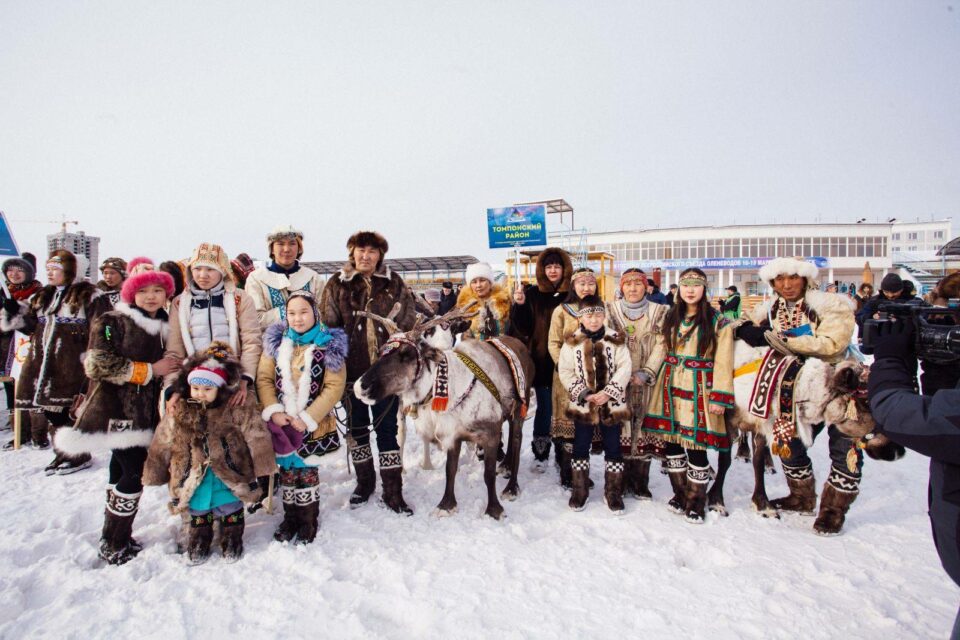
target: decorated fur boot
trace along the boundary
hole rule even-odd
[[[201,515],[190,515],[189,531],[187,543],[187,553],[190,564],[196,565],[204,563],[210,556],[213,537],[213,525],[214,517],[211,511]]]
[[[143,548],[138,544],[134,544],[131,536],[133,523],[138,507],[139,500],[142,493],[126,494],[117,491],[111,486],[107,491],[107,497],[103,529],[99,547],[99,556],[109,564],[117,565],[124,564],[134,557]]]
[[[710,466],[698,467],[688,464],[686,478],[685,501],[685,520],[690,523],[700,524],[704,522],[707,497],[707,487],[710,477]]]
[[[623,491],[624,475],[624,461],[606,460],[605,475],[604,498],[609,509],[616,515],[622,515],[624,512]]]
[[[296,536],[299,525],[299,519],[298,509],[295,500],[296,482],[298,474],[295,469],[281,471],[280,476],[281,496],[284,513],[283,520],[277,528],[273,536],[275,540],[282,542],[290,541]]]
[[[856,498],[859,492],[859,478],[841,472],[834,468],[823,488],[820,504],[820,511],[814,523],[814,529],[817,534],[825,536],[840,535],[845,519],[845,515]]]
[[[571,509],[575,511],[582,511],[585,507],[589,494],[589,478],[590,462],[588,458],[586,459],[572,459],[572,492],[568,504]]]
[[[686,513],[685,502],[685,495],[687,480],[687,462],[685,453],[679,455],[667,456],[664,466],[669,476],[674,495],[668,502],[668,509],[675,513],[680,514]]]
[[[793,467],[783,463],[783,469],[790,492],[786,497],[771,500],[771,506],[780,511],[795,512],[805,515],[813,515],[816,508],[817,496],[815,489],[815,480],[812,465]]]
[[[244,515],[244,509],[242,508],[237,511],[220,518],[221,532],[221,537],[220,542],[222,557],[227,561],[234,562],[240,559],[243,553],[243,534],[245,526]]]
[[[652,495],[649,489],[649,479],[650,459],[628,458],[625,459],[624,478],[625,494],[633,496],[636,500],[648,500],[652,499]]]
[[[315,468],[301,470],[300,476],[295,495],[295,500],[297,507],[297,544],[310,544],[315,540],[319,527],[319,471]]]
[[[383,493],[382,498],[384,505],[396,513],[410,516],[414,512],[404,501],[402,493],[402,465],[399,451],[380,452],[380,473],[383,486]]]
[[[356,508],[367,503],[375,488],[376,478],[370,445],[366,444],[354,447],[350,451],[351,457],[357,477],[357,484],[349,500],[351,508]]]

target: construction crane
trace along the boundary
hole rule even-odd
[[[13,222],[35,224],[60,224],[62,233],[67,233],[67,225],[79,225],[79,220],[67,220],[66,215],[61,215],[61,220],[46,220],[24,219],[14,219],[10,221]]]

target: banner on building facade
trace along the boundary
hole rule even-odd
[[[737,258],[704,258],[682,259],[667,259],[655,261],[640,261],[639,265],[643,268],[681,269],[692,268],[698,268],[706,270],[717,269],[758,269],[774,259],[774,257],[741,257]],[[825,256],[805,257],[806,261],[810,262],[819,268],[829,268],[829,261]]]
[[[4,213],[0,210],[0,256],[7,257],[19,256],[20,253],[17,245]]]
[[[516,205],[508,207],[487,209],[487,216],[489,248],[493,249],[502,248],[511,248],[523,246],[538,246],[547,244],[546,215],[546,205]]]

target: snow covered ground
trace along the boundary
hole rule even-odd
[[[324,490],[321,531],[316,543],[303,548],[272,542],[271,534],[281,515],[261,512],[248,519],[245,558],[231,566],[214,557],[205,566],[188,567],[174,551],[175,519],[166,512],[166,488],[148,488],[134,530],[146,548],[137,559],[122,567],[103,566],[95,554],[102,520],[107,455],[97,455],[95,468],[70,476],[44,477],[42,470],[53,454],[29,449],[0,455],[0,478],[6,498],[0,507],[0,638],[203,637],[572,638],[630,636],[713,638],[946,638],[957,606],[958,590],[940,568],[925,513],[927,464],[914,453],[894,464],[867,461],[862,491],[839,538],[814,536],[811,517],[785,516],[782,521],[761,519],[751,510],[752,473],[736,461],[727,482],[728,519],[711,514],[704,526],[689,525],[665,509],[670,487],[666,475],[652,474],[653,503],[628,500],[626,516],[611,516],[598,494],[603,478],[599,456],[591,473],[598,485],[584,513],[569,512],[554,469],[540,477],[529,472],[529,444],[523,453],[520,499],[505,506],[509,518],[499,523],[481,516],[485,503],[481,465],[465,450],[458,483],[459,513],[443,520],[430,515],[443,492],[443,472],[419,469],[420,443],[408,443],[404,492],[416,515],[405,519],[372,503],[356,511],[345,507],[353,485],[343,452],[334,455],[321,470]],[[827,473],[826,435],[813,448],[819,485]],[[771,497],[786,491],[781,472],[767,482]]]

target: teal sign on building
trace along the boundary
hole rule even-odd
[[[489,248],[493,249],[502,248],[512,248],[524,246],[538,246],[547,244],[546,215],[546,205],[516,205],[508,207],[487,209],[487,213]]]

